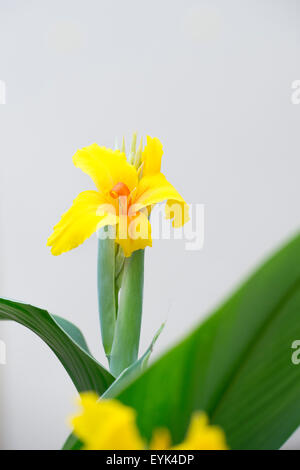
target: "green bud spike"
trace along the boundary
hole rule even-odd
[[[129,159],[129,163],[133,164],[135,159],[136,151],[136,150],[137,132],[134,132],[132,137],[130,153]]]
[[[105,227],[99,230],[98,239],[98,304],[101,329],[102,341],[106,356],[109,361],[115,331],[116,315],[116,310],[115,277],[115,240],[105,236],[105,233],[108,231],[109,227]]]
[[[138,354],[142,312],[144,275],[144,250],[136,250],[130,257],[125,259],[123,271],[118,313],[113,344],[110,357],[110,369],[115,378],[125,369],[137,360]]]

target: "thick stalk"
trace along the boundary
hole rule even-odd
[[[125,259],[124,269],[122,277],[122,283],[120,293],[119,306],[116,324],[113,344],[110,357],[110,369],[113,375],[117,376],[126,368],[136,361],[138,356],[141,323],[143,296],[144,272],[144,250],[139,250],[134,252],[130,257]]]
[[[98,302],[102,341],[106,356],[110,360],[111,349],[112,347],[115,329],[116,319],[116,307],[115,284],[115,240],[108,237],[106,239],[103,235],[107,228],[105,227],[99,232],[98,241],[98,292]]]

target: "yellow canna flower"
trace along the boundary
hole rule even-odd
[[[80,402],[82,409],[82,413],[71,418],[71,424],[74,428],[73,432],[84,444],[84,450],[139,450],[144,449],[145,445],[139,433],[135,422],[136,414],[132,408],[125,406],[116,400],[104,400],[98,401],[97,395],[91,392],[81,393]]]
[[[207,415],[204,413],[199,412],[195,412],[192,417],[188,431],[185,439],[182,443],[177,446],[172,447],[175,450],[227,450],[225,434],[222,429],[217,426],[209,425],[209,421]]]
[[[180,227],[189,220],[187,205],[181,196],[160,171],[163,152],[162,145],[159,139],[147,136],[147,143],[141,156],[135,160],[136,166],[128,162],[123,151],[113,150],[94,144],[80,150],[73,157],[74,165],[89,175],[95,183],[97,190],[83,191],[74,201],[72,206],[62,217],[49,238],[47,244],[51,249],[52,255],[59,255],[76,247],[82,243],[101,227],[108,225],[116,227],[116,242],[122,246],[126,257],[130,256],[133,251],[152,245],[151,232],[151,227],[148,216],[148,212],[154,204],[166,201],[166,217],[172,219],[173,227]]]
[[[136,412],[131,408],[122,404],[118,401],[113,399],[105,400],[99,400],[96,394],[92,392],[85,392],[80,395],[81,413],[71,418],[71,425],[74,427],[73,432],[84,444],[83,450],[141,450],[147,448],[146,444],[140,435],[136,423]],[[163,428],[155,430],[150,445],[150,450],[166,450],[170,449],[179,450],[228,450],[224,432],[218,427],[209,425],[207,416],[203,413],[196,412],[192,417],[191,422],[185,439],[181,444],[171,447],[171,437],[168,430]]]

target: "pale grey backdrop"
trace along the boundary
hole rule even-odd
[[[71,158],[76,149],[94,142],[108,146],[113,145],[115,137],[135,131],[160,137],[165,149],[163,168],[168,177],[189,202],[205,203],[206,210],[204,250],[188,253],[181,242],[156,241],[146,257],[145,302],[141,347],[145,347],[162,321],[167,318],[167,326],[157,345],[156,354],[164,350],[187,331],[227,295],[257,263],[299,228],[299,137],[300,105],[291,105],[291,82],[300,78],[300,5],[298,0],[229,0],[225,1],[165,0],[42,0],[0,0],[0,78],[7,84],[7,105],[0,105],[1,205],[0,259],[1,267],[0,294],[44,307],[73,321],[82,328],[95,355],[104,362],[99,336],[96,295],[96,237],[92,238],[77,250],[56,258],[50,255],[45,243],[53,225],[79,192],[93,187],[88,177],[73,166]],[[0,366],[1,382],[1,448],[59,448],[67,434],[66,417],[73,409],[75,389],[52,352],[33,334],[15,324],[0,324],[0,338],[7,342],[7,366]],[[295,436],[288,446],[300,448],[300,439]]]

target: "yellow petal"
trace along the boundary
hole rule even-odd
[[[81,413],[71,418],[71,423],[74,428],[74,433],[83,442],[85,450],[141,450],[145,448],[144,443],[139,433],[136,423],[136,415],[135,410],[122,404],[116,400],[99,400],[95,393],[87,392],[81,395]]]
[[[188,207],[184,200],[174,187],[170,184],[162,173],[160,173],[150,176],[145,176],[140,180],[133,203],[137,211],[141,209],[141,208],[156,204],[160,202],[167,201],[166,210],[166,217],[172,219],[173,219],[172,225],[177,228],[182,226],[189,220]]]
[[[130,191],[136,187],[138,179],[137,172],[134,166],[127,163],[126,155],[118,150],[112,150],[104,147],[100,147],[96,143],[77,151],[73,158],[74,165],[79,168],[90,176],[99,190],[104,194],[109,192],[117,183],[122,182],[128,187]]]
[[[174,446],[173,449],[180,450],[227,450],[228,448],[226,441],[225,434],[222,429],[217,426],[213,426],[209,425],[208,418],[204,413],[196,412],[192,417],[191,421],[185,440],[180,444],[178,446]]]
[[[161,143],[158,138],[153,138],[147,135],[147,143],[142,154],[143,170],[143,175],[146,176],[150,175],[154,175],[160,172],[161,166],[161,161],[163,153],[163,148]]]
[[[171,199],[166,202],[165,211],[165,215],[167,219],[171,219],[172,221],[172,226],[175,228],[179,228],[181,227],[190,220],[189,213],[189,206],[184,202],[176,200]]]
[[[150,450],[166,450],[170,449],[171,445],[171,436],[169,430],[165,428],[159,428],[154,431],[152,439],[150,445]]]
[[[113,212],[109,212],[110,206],[113,210],[113,206],[106,205],[106,201],[100,193],[96,191],[86,191],[79,194],[77,198],[73,202],[71,207],[61,218],[60,222],[54,227],[52,235],[48,238],[47,245],[52,247],[51,251],[53,255],[59,255],[76,247],[82,243],[102,226],[107,225],[113,225],[117,223],[117,217]]]
[[[123,249],[125,257],[129,257],[135,250],[143,249],[147,246],[152,246],[151,229],[151,225],[146,214],[139,212],[133,216],[119,216],[119,223],[117,227],[117,234],[116,241]]]
[[[78,400],[78,404],[81,409],[81,413],[70,417],[69,421],[71,426],[74,428],[74,433],[84,442],[89,441],[91,437],[95,434],[99,426],[99,424],[96,417],[97,413],[97,406],[98,396],[93,392],[86,392],[81,394]]]

